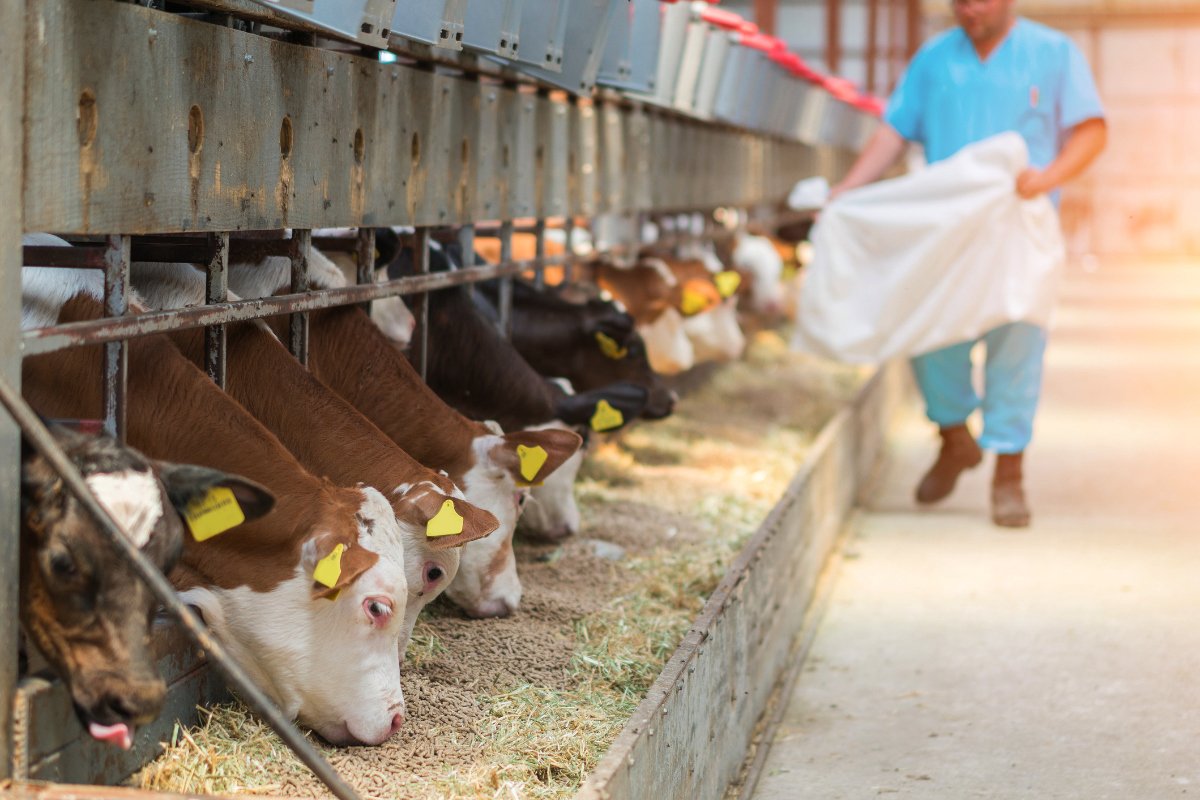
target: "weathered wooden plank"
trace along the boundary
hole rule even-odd
[[[470,78],[295,45],[110,0],[30,0],[32,31],[25,63],[28,71],[26,229],[75,233],[129,233],[403,224],[430,225],[468,222],[489,205],[471,203],[472,187],[498,186],[497,217],[551,213],[587,213],[586,191],[567,193],[570,120],[562,103],[490,86]],[[624,154],[621,178],[634,180],[630,209],[651,209],[655,197],[670,197],[670,207],[702,207],[763,197],[762,173],[741,174],[738,188],[725,181],[715,197],[693,142],[711,141],[709,164],[743,164],[765,148],[798,150],[803,146],[640,108],[610,106],[616,118],[605,117],[605,137],[620,129]],[[495,92],[499,147],[496,159],[485,157],[498,138],[488,116],[481,118],[481,91]],[[527,194],[527,180],[542,181]]]
[[[617,740],[577,795],[577,800],[619,800],[625,798],[712,800],[721,797],[738,774],[756,725],[796,643],[816,582],[859,486],[878,457],[882,433],[899,392],[899,364],[883,367],[861,392],[855,403],[827,424],[787,492],[737,559]]]
[[[152,638],[157,670],[169,686],[168,700],[158,721],[137,734],[132,761],[119,763],[125,771],[119,774],[102,774],[98,772],[77,780],[88,782],[99,780],[115,780],[132,772],[142,760],[157,754],[156,742],[169,738],[174,718],[172,709],[190,719],[195,719],[194,705],[203,701],[201,697],[191,695],[199,684],[212,696],[225,696],[214,673],[211,683],[206,679],[197,685],[197,671],[209,672],[201,655],[179,627],[163,618],[155,622]],[[69,693],[60,681],[35,677],[24,680],[18,695],[22,750],[17,755],[20,772],[18,777],[33,777],[42,762],[63,760],[55,755],[69,747],[86,758],[113,748],[92,742],[75,717]]]
[[[161,752],[159,743],[170,740],[175,724],[192,725],[199,721],[196,707],[226,701],[231,697],[218,675],[206,666],[199,666],[181,677],[171,685],[162,712],[154,722],[138,730],[131,750],[123,751],[95,741],[82,730],[70,706],[56,695],[66,694],[60,683],[34,678],[23,681],[16,699],[18,723],[35,741],[46,742],[62,739],[62,744],[51,751],[32,751],[27,749],[17,754],[17,779],[74,783],[112,783],[123,780]]]
[[[0,412],[0,780],[9,775],[12,751],[12,706],[7,700],[11,695],[18,678],[18,620],[19,482],[20,430],[7,414]],[[11,190],[23,184],[23,139],[22,118],[24,106],[24,57],[25,11],[21,3],[0,3],[0,62],[6,65],[0,72],[0,185]],[[0,294],[0,377],[19,392],[20,384],[20,293],[14,290],[20,282],[22,215],[21,204],[10,201],[0,204],[0,280],[10,289]]]

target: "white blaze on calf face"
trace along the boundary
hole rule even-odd
[[[712,309],[683,320],[683,329],[692,345],[695,361],[727,361],[739,357],[745,348],[745,338],[737,321],[736,311],[737,297],[731,297]]]
[[[695,362],[694,348],[684,329],[684,318],[675,308],[667,308],[654,322],[637,326],[638,333],[642,336],[651,368],[656,372],[666,375],[676,374],[690,368]]]
[[[220,636],[238,660],[286,712],[334,744],[380,744],[396,730],[405,710],[400,682],[401,643],[407,639],[405,629],[409,588],[406,577],[404,540],[390,504],[374,489],[364,488],[357,544],[379,555],[378,561],[332,599],[312,597],[313,571],[318,558],[308,541],[294,576],[264,594],[242,586],[231,590],[197,588],[183,593],[184,600],[201,608],[208,625]]]
[[[512,541],[518,514],[517,498],[524,489],[519,489],[511,473],[494,462],[490,453],[496,448],[505,446],[505,440],[499,435],[483,435],[473,440],[474,464],[463,477],[461,484],[467,500],[478,507],[491,512],[499,522],[499,528],[486,537],[467,543],[462,549],[462,556],[458,574],[446,591],[447,596],[471,616],[503,616],[518,607],[522,594],[512,547]]]
[[[140,549],[147,544],[163,514],[161,493],[157,479],[152,473],[128,470],[114,473],[96,473],[86,477],[86,483],[96,498],[131,542]]]
[[[462,547],[455,547],[436,550],[431,547],[426,532],[401,523],[401,528],[412,528],[403,532],[403,544],[408,595],[399,651],[401,663],[420,611],[447,588],[455,578],[459,570]],[[423,482],[415,487],[409,484],[398,485],[391,494],[395,497],[407,496],[415,502],[422,485],[441,496],[441,491],[431,483]],[[457,489],[452,496],[466,499]]]

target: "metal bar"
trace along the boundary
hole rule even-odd
[[[105,344],[104,367],[104,426],[106,433],[124,444],[125,439],[127,406],[126,401],[128,362],[127,341],[113,341]],[[104,303],[106,317],[123,317],[128,309],[130,249],[130,237],[126,235],[108,236],[105,254]]]
[[[417,364],[422,380],[425,380],[428,372],[428,339],[429,317],[429,298],[427,292],[423,292],[417,297],[415,310],[416,324],[413,343],[417,357]],[[414,246],[414,262],[419,276],[428,276],[430,268],[429,243],[429,228],[416,228]]]
[[[356,265],[356,285],[373,285],[375,281],[376,260],[375,229],[370,227],[361,227],[358,231],[354,240],[341,239],[342,242],[353,242]],[[370,314],[370,301],[360,304],[364,312]],[[315,236],[313,245],[320,249],[317,243]],[[322,242],[332,237],[320,237]]]
[[[0,783],[12,775],[13,759],[13,704],[18,676],[18,588],[19,582],[20,434],[17,426],[6,417],[0,419]],[[27,10],[23,2],[0,3],[0,53],[5,54],[5,67],[0,72],[0,186],[8,187],[19,197],[17,188],[24,186],[25,36]],[[0,294],[0,377],[19,391],[21,375],[21,305],[19,288],[21,277],[21,236],[23,229],[23,206],[14,198],[0,205],[0,282],[9,289]]]
[[[462,262],[459,266],[466,269],[472,268],[475,264],[475,251],[474,247],[475,233],[475,229],[473,225],[464,225],[456,231],[456,240],[462,252]],[[473,298],[475,289],[473,283],[467,284],[468,291]]]
[[[535,276],[534,281],[535,285],[539,290],[544,288],[545,284],[545,259],[546,255],[545,242],[546,225],[544,218],[539,218],[534,226],[535,242],[535,249],[534,270]]]
[[[211,304],[225,303],[228,299],[228,273],[229,235],[225,233],[211,235],[212,245],[215,254],[208,263],[206,273],[206,303]],[[226,375],[227,328],[225,324],[219,323],[205,328],[205,368],[208,375],[220,388],[225,389]]]
[[[314,293],[285,295],[231,302],[218,307],[195,307],[145,313],[118,319],[87,320],[26,332],[22,338],[22,352],[26,357],[86,344],[109,342],[130,337],[246,320],[355,304],[396,295],[410,295],[468,283],[464,276],[476,281],[516,274],[532,268],[534,261],[528,260],[509,264],[476,267],[468,277],[459,272],[412,276],[370,286],[351,286]],[[566,258],[547,258],[547,263],[564,263]]]
[[[512,276],[506,276],[501,279],[499,292],[498,303],[499,326],[501,334],[505,339],[511,338],[512,296]],[[512,224],[510,220],[501,223],[501,234],[500,241],[501,245],[500,256],[501,263],[508,263],[512,257]]]
[[[291,243],[292,247],[289,255],[291,260],[291,280],[290,289],[293,294],[307,293],[309,289],[308,276],[309,254],[311,243],[311,230],[298,229],[293,231]],[[307,311],[301,310],[293,313],[289,322],[289,349],[302,365],[308,366],[308,327],[309,320]]]
[[[254,683],[188,606],[182,602],[169,582],[130,539],[126,537],[94,498],[80,474],[33,411],[6,381],[0,380],[0,399],[27,439],[61,477],[68,488],[96,521],[111,545],[131,564],[159,601],[178,622],[196,645],[206,654],[208,659],[252,710],[266,721],[297,756],[337,797],[343,800],[359,800],[356,792],[342,780],[329,764]]]
[[[574,250],[572,243],[575,221],[572,216],[567,216],[563,224],[563,229],[565,236],[565,253],[569,256],[573,256]],[[564,285],[570,284],[574,279],[573,275],[574,271],[573,266],[575,259],[571,258],[566,261],[565,266],[563,280]],[[613,248],[609,252],[617,252],[617,248]]]

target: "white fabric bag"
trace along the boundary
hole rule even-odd
[[[1006,322],[1020,321],[1048,326],[1065,249],[1054,206],[1046,195],[1024,202],[1015,192],[1015,181],[1028,164],[1027,147],[1019,134],[1012,132],[991,137],[919,172],[845,193],[824,209],[813,233],[814,260],[806,269],[793,347],[847,362],[872,363],[898,356],[914,356],[974,338]]]

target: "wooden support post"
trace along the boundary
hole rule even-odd
[[[825,4],[826,16],[826,64],[830,73],[836,74],[840,68],[841,48],[841,25],[840,10],[841,0],[826,0]]]
[[[868,92],[877,93],[876,83],[878,74],[877,63],[879,49],[877,45],[878,32],[879,0],[867,0],[868,4],[867,12],[866,59],[866,88]]]
[[[127,409],[126,397],[128,362],[128,348],[126,340],[107,343],[104,348],[104,428],[107,434],[121,442],[125,442]],[[125,235],[107,236],[104,277],[105,317],[120,317],[125,315],[128,307],[131,237]]]
[[[754,4],[755,22],[762,32],[769,35],[775,35],[778,0],[755,0]]]
[[[18,426],[6,413],[0,413],[0,782],[11,776],[13,761],[13,702],[18,674],[18,606],[20,434]],[[25,61],[24,38],[27,9],[24,3],[0,3],[0,58],[6,66],[0,72],[0,186],[23,187],[23,130]],[[0,293],[0,374],[14,390],[19,391],[21,374],[21,303],[19,291],[22,261],[21,235],[23,230],[22,203],[14,199],[0,206],[0,280],[10,290]]]
[[[224,303],[228,298],[228,267],[229,233],[220,233],[209,235],[213,248],[213,255],[207,266],[206,277],[206,300],[207,304]],[[218,386],[224,389],[226,380],[226,358],[227,326],[223,323],[210,326],[205,329],[205,368],[208,375]]]

